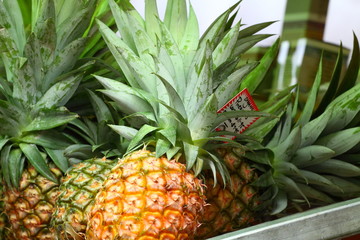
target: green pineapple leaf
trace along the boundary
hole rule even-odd
[[[0,100],[0,131],[3,135],[16,136],[20,135],[20,126],[23,121],[27,121],[23,118],[26,117],[22,114],[24,110],[20,108],[16,105],[12,105],[7,101]]]
[[[312,120],[303,126],[302,130],[302,134],[301,147],[309,146],[315,142],[323,132],[323,131],[326,127],[331,116],[331,114],[328,110],[318,117]]]
[[[84,35],[85,36],[87,37],[87,42],[85,47],[80,57],[80,58],[84,58],[91,57],[99,53],[100,50],[105,48],[105,43],[101,37],[101,35],[98,29],[98,26],[94,20],[99,19],[103,22],[108,26],[111,27],[115,25],[115,21],[113,16],[111,15],[111,11],[109,5],[109,1],[107,0],[99,0],[97,3],[96,8],[90,22],[89,26]],[[121,0],[116,0],[117,4]]]
[[[198,47],[199,41],[199,26],[197,18],[193,8],[191,4],[190,5],[189,16],[185,32],[183,35],[181,42],[179,45],[179,49],[183,56],[184,72],[187,73],[189,72],[189,69]]]
[[[197,176],[202,172],[205,160],[203,158],[199,157],[198,157],[196,161],[194,166],[193,167],[194,175]]]
[[[150,133],[158,130],[159,128],[148,125],[144,124],[146,125],[143,125],[132,139],[129,144],[127,150],[127,152],[130,152],[137,147],[144,138],[146,135]]]
[[[74,113],[70,113],[66,111],[57,111],[53,110],[49,111],[50,110],[46,111],[43,111],[39,113],[38,114],[25,128],[21,129],[23,133],[24,132],[28,132],[33,131],[46,130],[61,126],[73,120],[78,117],[78,115]]]
[[[215,91],[215,94],[218,99],[219,103],[218,104],[218,109],[219,109],[227,103],[234,92],[235,89],[239,88],[239,86],[241,82],[239,79],[244,79],[249,73],[253,72],[256,67],[259,64],[255,63],[250,63],[242,66],[238,69],[234,71],[221,83],[220,84]]]
[[[188,86],[185,93],[184,101],[184,105],[186,109],[188,114],[188,119],[190,123],[200,108],[205,102],[212,92],[212,52],[208,43],[201,56],[201,58],[197,59],[199,62],[195,63],[194,68],[190,75],[188,76],[190,80],[187,85]]]
[[[73,76],[71,76],[63,80],[56,83],[47,90],[39,100],[36,104],[35,107],[37,109],[52,109],[57,107],[64,106],[68,101],[76,90],[81,80],[81,75]]]
[[[271,118],[275,117],[271,114],[265,112],[246,110],[241,110],[237,111],[231,111],[219,113],[218,112],[217,117],[213,122],[213,129],[215,129],[218,125],[227,120],[231,118],[242,117],[267,117]]]
[[[22,154],[21,150],[17,148],[11,150],[8,157],[9,157],[9,170],[10,174],[11,186],[13,186],[18,189],[21,176],[21,172],[17,169],[20,168],[17,166],[23,166],[25,158],[24,157]]]
[[[354,32],[353,35],[354,39],[353,44],[352,54],[349,65],[344,77],[339,86],[336,93],[336,96],[338,96],[350,89],[354,86],[357,80],[360,66],[360,59],[359,42]]]
[[[153,108],[143,99],[131,93],[129,93],[122,91],[104,90],[100,90],[100,93],[101,92],[112,99],[119,105],[123,112],[127,114],[140,113],[147,113],[146,117],[147,117],[151,120],[155,120],[155,116],[153,114]]]
[[[275,154],[275,161],[281,161],[281,162],[285,161],[289,161],[299,147],[301,143],[301,131],[300,127],[295,127],[290,133],[288,137],[284,140],[279,142],[280,143],[276,146],[275,146],[273,150]]]
[[[11,176],[10,165],[11,165],[9,156],[12,146],[11,144],[7,144],[9,145],[5,145],[1,150],[0,158],[1,162],[1,169],[3,177],[8,186],[11,186]]]
[[[238,23],[234,26],[230,30],[220,42],[216,47],[212,54],[213,58],[213,62],[215,69],[218,65],[219,66],[229,59],[232,53],[233,49],[236,45],[236,44],[238,37],[240,27],[240,23]]]
[[[280,190],[278,190],[278,192],[275,196],[275,197],[272,201],[273,205],[272,206],[271,213],[269,214],[274,215],[275,215],[281,212],[286,208],[288,204],[288,200],[287,195],[284,191]]]
[[[112,114],[110,110],[103,100],[93,92],[91,90],[87,89],[87,92],[89,96],[89,99],[94,110],[98,122],[103,122],[101,121],[108,122],[114,122]]]
[[[355,179],[351,178],[347,178],[345,179],[337,176],[329,175],[324,175],[325,178],[332,182],[332,185],[328,186],[322,186],[322,190],[330,195],[345,198],[352,198],[357,196],[360,191],[360,187],[359,182],[355,181],[352,181]]]
[[[132,15],[128,14],[127,16],[129,21],[130,27],[132,28],[133,38],[135,48],[134,52],[138,55],[143,62],[148,64],[148,66],[152,69],[154,69],[154,65],[152,56],[156,55],[158,50],[156,45],[156,41],[153,41],[148,34],[145,29]],[[160,34],[159,37],[161,36]]]
[[[168,126],[158,131],[159,135],[160,134],[170,142],[173,147],[176,145],[176,138],[177,140],[176,131],[176,127],[174,126]]]
[[[323,132],[325,134],[329,134],[329,133],[338,131],[342,129],[350,123],[357,115],[360,111],[360,84],[358,84],[353,87],[332,101],[328,106],[324,113],[327,114],[331,114],[327,124]]]
[[[173,36],[175,41],[179,44],[181,41],[185,31],[187,23],[187,10],[186,1],[184,0],[169,0],[167,3],[164,20],[164,22],[166,26],[170,31],[172,36]]]
[[[234,57],[242,54],[248,50],[252,47],[259,42],[272,36],[274,35],[272,34],[256,34],[258,35],[253,35],[251,36],[238,39],[236,46],[232,53]]]
[[[188,172],[193,167],[196,162],[199,152],[199,146],[194,145],[190,143],[184,142],[183,141],[184,152],[186,160],[186,167]]]
[[[333,183],[321,175],[311,171],[301,169],[299,170],[302,176],[302,177],[306,179],[306,184],[311,184],[319,186],[331,186],[332,184]]]
[[[286,176],[281,174],[282,175],[276,176],[275,175],[275,180],[279,185],[283,186],[284,189],[287,189],[293,191],[297,193],[301,196],[302,196],[305,201],[310,205],[310,203],[308,199],[305,195],[301,190],[296,182],[290,178]]]
[[[85,38],[80,38],[73,41],[67,45],[62,49],[56,52],[56,55],[52,61],[48,63],[48,70],[44,78],[42,85],[42,93],[51,87],[54,83],[57,77],[69,71],[75,64],[80,55],[82,50],[85,46],[86,40]]]
[[[99,29],[108,45],[116,60],[120,66],[127,79],[132,87],[136,87],[141,85],[143,89],[153,94],[152,95],[157,97],[156,87],[156,77],[152,74],[153,70],[134,53],[115,33],[104,24],[98,21],[100,27]]]
[[[264,29],[277,21],[268,21],[270,22],[266,22],[255,24],[243,29],[239,32],[239,36],[238,37],[239,39],[253,35],[258,32]]]
[[[171,149],[171,143],[166,139],[158,138],[156,142],[156,149],[155,147],[156,157],[158,158],[165,154],[166,153]]]
[[[57,39],[57,49],[64,49],[66,45],[67,45],[76,39],[82,37],[91,19],[91,17],[95,9],[96,3],[95,5],[95,0],[90,0],[86,2],[86,6],[81,8],[77,8],[77,11],[67,18],[63,22],[59,24],[58,29],[57,35],[59,36]]]
[[[348,177],[356,177],[360,176],[360,168],[356,166],[353,164],[345,162],[340,160],[334,159],[329,159],[325,161],[307,168],[307,169],[312,171],[316,173],[324,173],[333,175],[347,178]]]
[[[58,182],[58,179],[54,176],[42,155],[36,145],[32,144],[20,143],[19,146],[21,150],[29,161],[41,175],[50,180],[56,183]]]
[[[301,168],[302,168],[317,164],[327,160],[335,156],[335,151],[327,147],[319,145],[311,145],[304,147],[297,150],[291,159],[291,162],[297,166]]]
[[[322,73],[322,60],[323,58],[321,57],[317,73],[309,95],[308,95],[306,103],[301,115],[296,123],[296,126],[303,126],[310,121],[312,114],[313,114],[317,96],[318,91],[321,83]]]
[[[157,99],[154,98],[148,93],[139,89],[129,87],[129,86],[120,82],[110,79],[98,76],[94,76],[105,88],[110,90],[99,90],[102,92],[106,93],[108,96],[121,105],[125,112],[130,114],[134,113],[134,109],[142,109],[145,111],[138,111],[141,112],[147,112],[148,114],[147,116],[152,119],[155,119],[155,114],[157,113],[159,104]],[[128,101],[117,94],[120,92],[127,96],[125,98],[133,99],[132,100]],[[133,100],[138,104],[133,104]]]
[[[178,93],[173,87],[166,79],[159,75],[156,76],[161,80],[161,81],[164,85],[167,91],[167,95],[169,96],[170,105],[174,107],[185,120],[187,117],[187,113],[183,104],[183,102],[181,98]]]
[[[335,152],[335,156],[337,156],[346,152],[355,146],[360,142],[360,127],[355,127],[353,128],[345,129],[319,138],[314,144],[319,145],[321,145],[327,147],[331,149]]]
[[[132,27],[129,20],[128,15],[125,11],[123,7],[119,7],[114,0],[109,0],[109,5],[113,16],[120,34],[125,43],[134,51],[136,51],[136,49],[133,36],[131,27]],[[101,26],[99,23],[99,27],[101,28]],[[144,21],[143,24],[145,24]]]
[[[138,132],[138,130],[134,128],[126,126],[120,125],[110,125],[112,124],[108,125],[116,132],[123,137],[129,140],[133,139],[136,135]]]
[[[169,159],[172,159],[181,149],[180,147],[174,147],[170,148],[166,153],[166,157]]]
[[[161,30],[159,24],[159,20],[158,22],[159,15],[158,13],[156,0],[146,0],[145,3],[145,25],[146,31],[149,35],[153,42],[156,42],[158,37],[162,36],[161,35]]]
[[[204,154],[208,155],[210,157],[209,161],[206,161],[209,165],[213,174],[214,184],[213,186],[215,186],[217,182],[217,178],[216,174],[219,173],[225,185],[230,181],[230,174],[226,167],[220,160],[217,156],[208,151],[207,150]]]
[[[322,192],[317,190],[314,188],[304,184],[298,183],[297,184],[297,185],[303,194],[308,198],[309,198],[321,201],[327,204],[330,204],[335,202],[333,199],[326,194]]]
[[[318,117],[321,113],[323,113],[330,102],[334,99],[336,95],[335,95],[340,81],[341,73],[343,65],[343,51],[342,42],[341,44],[340,42],[339,51],[330,82],[330,83],[316,110],[312,116],[312,118]]]
[[[14,141],[19,142],[21,142],[31,144],[36,144],[36,145],[52,149],[63,149],[67,147],[71,142],[69,138],[68,138],[64,135],[60,134],[54,130],[46,130],[48,131],[43,131],[31,132],[24,135],[18,138],[15,138]]]
[[[80,136],[92,145],[95,145],[95,141],[92,139],[95,139],[94,135],[97,133],[94,133],[94,126],[90,127],[90,121],[87,121],[86,118],[82,121],[78,118],[68,123],[70,124],[66,127],[69,129]],[[76,139],[74,142],[76,143],[80,143],[79,140]],[[73,127],[74,125],[75,127],[75,128]]]
[[[280,39],[277,39],[273,45],[267,50],[265,54],[261,59],[259,65],[253,70],[248,74],[242,82],[240,88],[240,90],[247,88],[250,94],[252,94],[263,80],[268,72],[275,59],[276,59],[279,48],[280,43]]]
[[[8,30],[11,37],[14,41],[16,45],[16,49],[22,54],[26,41],[26,36],[24,27],[23,23],[23,19],[20,7],[18,3],[18,1],[1,1],[0,4],[0,24],[1,28],[4,28]]]
[[[213,124],[217,118],[217,114],[216,114],[218,103],[215,95],[213,94],[208,97],[208,98],[201,108],[198,111],[191,121],[188,124],[192,139],[195,140],[206,138],[211,130],[215,128]],[[202,143],[200,146],[203,145]]]
[[[159,24],[161,28],[162,38],[158,43],[159,47],[159,59],[161,59],[163,63],[165,62],[167,57],[165,54],[167,54],[170,61],[166,62],[167,69],[171,69],[170,73],[173,79],[177,79],[170,82],[177,91],[180,96],[184,96],[186,89],[186,82],[187,82],[183,59],[178,45],[168,29],[166,28],[164,23],[159,20]],[[169,66],[170,63],[173,66]],[[164,78],[168,80],[168,78]],[[165,51],[162,50],[165,49]]]
[[[48,155],[53,161],[57,167],[59,167],[60,170],[65,173],[69,167],[69,165],[67,159],[66,159],[64,154],[64,150],[56,150],[48,148],[45,148],[45,150]]]
[[[223,36],[222,34],[226,28],[227,24],[227,21],[231,12],[233,12],[235,8],[239,5],[241,1],[239,1],[229,8],[222,14],[212,22],[210,26],[209,26],[201,37],[199,43],[199,49],[201,50],[205,48],[206,48],[207,43],[209,40],[211,49],[214,49],[215,47],[222,38]],[[202,51],[198,51],[199,54]]]
[[[292,114],[293,109],[292,107],[292,103],[290,103],[287,108],[286,110],[286,114],[284,117],[286,118],[284,118],[281,130],[281,135],[280,133],[279,141],[280,143],[284,141],[288,138],[290,134],[293,129],[292,127],[293,123]]]

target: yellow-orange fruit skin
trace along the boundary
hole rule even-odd
[[[118,165],[113,169],[105,181],[103,188],[96,196],[94,205],[90,211],[89,217],[89,221],[86,233],[87,239],[96,240],[135,239],[143,240],[152,239],[193,239],[196,230],[199,225],[199,221],[202,217],[205,198],[201,181],[192,174],[187,172],[184,165],[173,160],[169,160],[164,157],[156,158],[155,153],[145,150],[140,150],[130,154],[120,161]]]

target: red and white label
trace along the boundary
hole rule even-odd
[[[244,110],[248,110],[259,111],[255,103],[248,90],[246,88],[240,92],[223,106],[223,107],[216,112],[220,113],[229,111]],[[238,117],[236,118],[232,118],[225,121],[216,128],[216,131],[226,131],[230,132],[241,133],[254,123],[259,117]]]

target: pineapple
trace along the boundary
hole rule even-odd
[[[51,224],[56,228],[58,239],[84,239],[85,232],[87,225],[87,217],[89,209],[93,205],[95,196],[102,186],[107,175],[116,162],[112,157],[121,155],[121,148],[118,135],[107,125],[115,122],[110,109],[93,91],[88,90],[90,102],[91,102],[96,116],[97,123],[85,117],[70,122],[66,129],[73,136],[77,135],[82,137],[77,139],[76,143],[67,147],[64,151],[65,156],[73,166],[69,168],[61,182],[59,189],[59,196],[57,200]]]
[[[0,239],[5,239],[6,229],[8,228],[8,224],[7,217],[5,214],[4,197],[5,199],[3,189],[3,184],[1,184],[0,189]],[[0,178],[1,176],[1,171],[0,173]]]
[[[360,136],[359,122],[360,100],[359,90],[360,86],[356,81],[359,69],[359,43],[354,34],[354,41],[353,54],[348,69],[344,75],[344,79],[340,80],[342,53],[342,47],[340,47],[337,64],[334,69],[333,75],[328,89],[320,103],[316,105],[317,95],[321,80],[322,65],[321,63],[307,102],[302,110],[301,114],[298,113],[296,103],[290,103],[277,124],[267,137],[264,128],[272,129],[275,122],[266,123],[259,121],[250,128],[247,133],[257,138],[262,137],[263,147],[258,147],[252,152],[245,153],[245,158],[258,163],[261,167],[262,174],[258,182],[253,184],[266,188],[263,197],[264,205],[269,204],[272,213],[276,214],[284,211],[301,210],[350,198],[360,196],[360,189],[358,184],[360,173],[358,161],[354,158],[359,148]],[[266,105],[280,105],[273,101]]]
[[[5,192],[5,210],[11,224],[11,230],[14,234],[15,239],[32,239],[36,238],[41,239],[54,239],[54,235],[50,227],[47,226],[50,221],[57,196],[58,196],[58,183],[48,179],[40,175],[33,166],[29,165],[23,172],[19,188],[15,189],[10,189]],[[62,175],[61,170],[51,164],[49,167],[51,172],[59,179]]]
[[[184,164],[178,163],[175,159],[170,160],[165,157],[156,157],[155,153],[144,149],[131,153],[122,159],[117,166],[113,169],[104,183],[104,187],[96,197],[95,203],[91,209],[89,223],[86,233],[87,238],[92,239],[139,239],[143,238],[150,239],[191,239],[199,223],[199,219],[202,215],[203,207],[205,203],[201,181],[192,174],[187,172]]]
[[[63,155],[63,151],[72,142],[60,129],[71,121],[77,118],[77,114],[69,112],[64,106],[76,90],[82,78],[83,71],[88,66],[75,65],[83,51],[87,40],[83,36],[87,28],[96,5],[96,1],[83,1],[71,6],[75,14],[70,14],[65,6],[70,4],[66,1],[55,1],[51,0],[33,1],[31,23],[23,20],[23,16],[18,1],[6,0],[0,2],[0,55],[6,74],[1,79],[0,109],[1,163],[2,178],[5,182],[4,196],[5,211],[10,223],[8,239],[55,239],[55,234],[49,225],[58,191],[59,179],[68,168],[68,161]]]
[[[215,127],[228,118],[246,116],[269,116],[269,114],[240,111],[217,114],[217,110],[229,100],[234,90],[240,86],[241,80],[258,64],[254,63],[238,66],[241,53],[266,36],[251,36],[258,30],[267,24],[239,31],[240,23],[232,25],[234,19],[230,15],[237,5],[228,10],[214,22],[199,41],[198,35],[197,20],[192,8],[187,16],[186,1],[169,1],[163,23],[157,16],[156,1],[146,1],[145,22],[129,3],[123,2],[119,7],[113,1],[109,1],[121,38],[99,21],[100,31],[124,74],[129,85],[105,77],[95,76],[106,89],[100,91],[114,100],[119,109],[129,116],[125,119],[130,126],[110,125],[114,130],[130,141],[126,154],[112,170],[105,181],[104,186],[96,196],[94,205],[90,210],[86,237],[92,239],[163,239],[193,239],[199,224],[203,222],[205,200],[203,183],[197,178],[205,168],[210,170],[212,175],[209,181],[228,183],[231,177],[222,159],[205,147],[208,142],[226,142],[241,149],[243,145],[227,138],[221,137],[224,133],[212,133]],[[246,36],[249,42],[244,42],[241,37]],[[251,211],[252,205],[246,206]],[[247,198],[248,203],[253,201]]]
[[[230,183],[227,184],[221,181],[215,184],[209,172],[205,173],[206,185],[207,186],[205,191],[206,195],[207,203],[205,207],[205,213],[202,222],[197,231],[196,235],[196,239],[204,239],[250,226],[262,220],[256,213],[257,208],[261,204],[260,197],[259,188],[252,185],[258,178],[258,171],[251,166],[251,161],[247,161],[244,157],[244,153],[240,153],[238,148],[222,148],[217,150],[219,158],[224,160],[230,174]]]
[[[274,98],[263,104],[260,109],[278,116],[276,119],[264,118],[259,120],[243,133],[248,136],[252,136],[259,140],[262,144],[254,142],[246,144],[245,152],[235,148],[220,153],[227,164],[230,171],[234,176],[231,181],[239,188],[233,188],[231,184],[223,188],[216,186],[207,188],[208,213],[204,223],[200,227],[197,235],[199,239],[207,238],[244,227],[244,219],[252,219],[263,216],[262,221],[272,218],[271,214],[279,217],[296,212],[346,199],[360,196],[359,179],[360,170],[358,156],[360,137],[359,133],[360,85],[355,83],[359,66],[358,58],[359,52],[358,43],[355,35],[353,54],[349,68],[340,85],[339,80],[342,55],[341,46],[337,64],[331,80],[331,87],[317,108],[315,103],[320,84],[322,68],[321,64],[307,103],[301,114],[296,108],[296,102],[297,98],[293,99],[291,92],[294,86],[288,88]],[[239,201],[235,196],[245,196],[240,198],[244,203],[249,196],[252,201],[250,206],[254,206],[257,211],[249,212],[244,204],[242,208],[232,206]],[[238,184],[239,181],[233,179],[241,179],[244,185]],[[246,191],[239,191],[242,187]]]
[[[59,239],[84,239],[84,235],[87,225],[87,217],[90,207],[93,205],[94,197],[101,188],[106,176],[110,172],[111,168],[115,165],[115,161],[104,158],[95,158],[86,160],[79,163],[70,168],[63,179],[59,188],[59,196],[56,203],[51,225],[56,227],[57,235]]]
[[[246,116],[268,116],[270,114],[239,111],[216,114],[216,110],[220,108],[240,85],[257,86],[248,80],[254,77],[256,64],[238,65],[241,53],[250,38],[254,41],[254,35],[243,40],[244,32],[254,34],[256,28],[249,28],[242,32],[229,16],[233,9],[229,9],[214,22],[199,41],[195,14],[191,8],[187,17],[185,1],[169,1],[164,21],[159,20],[155,1],[148,0],[146,7],[145,22],[129,3],[124,3],[119,7],[110,1],[110,5],[117,23],[121,38],[99,21],[100,31],[124,74],[128,85],[105,77],[95,76],[105,89],[100,91],[115,101],[119,109],[128,115],[127,120],[130,126],[110,125],[114,130],[130,141],[126,155],[113,169],[95,199],[95,203],[90,211],[86,236],[92,239],[110,239],[125,238],[136,239],[183,238],[190,239],[197,238],[202,239],[253,224],[261,214],[268,213],[277,214],[286,210],[289,203],[302,210],[305,202],[311,206],[330,203],[343,198],[358,196],[360,191],[356,184],[359,169],[355,164],[349,165],[343,161],[333,161],[333,157],[342,155],[359,144],[359,128],[347,126],[359,114],[358,99],[359,84],[350,89],[344,83],[330,105],[311,121],[316,92],[320,84],[321,74],[316,78],[312,94],[299,120],[295,119],[296,107],[287,103],[292,99],[290,94],[269,101],[267,111],[284,117],[275,119],[264,118],[247,133],[256,139],[239,136],[237,141],[221,137],[225,133],[212,133],[213,129],[227,118]],[[184,218],[169,225],[169,219],[165,215],[167,204],[161,208],[161,214],[151,215],[151,225],[148,224],[148,211],[156,204],[146,196],[152,192],[152,183],[147,178],[153,174],[152,167],[158,170],[161,180],[169,161],[186,165],[177,169],[176,176],[182,176],[185,167],[192,181],[190,189],[198,189],[196,193],[197,219],[191,223],[184,225]],[[190,187],[172,183],[181,191],[182,199],[186,199]],[[208,188],[203,189],[197,178],[203,174]],[[158,193],[166,203],[169,195],[166,188]],[[340,175],[325,165],[335,168],[336,164],[342,166]],[[203,209],[204,199],[203,190],[210,205]],[[189,205],[177,208],[178,213],[185,212]],[[352,139],[347,147],[342,144],[345,139]],[[149,165],[148,161],[162,163]],[[219,141],[223,144],[212,144]]]

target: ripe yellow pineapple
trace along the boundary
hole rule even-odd
[[[239,111],[228,113],[217,114],[217,110],[228,101],[234,89],[238,88],[242,80],[257,64],[238,65],[241,53],[257,41],[267,36],[251,36],[267,24],[239,32],[240,23],[231,28],[233,19],[230,15],[237,5],[233,6],[216,20],[200,40],[197,25],[196,17],[191,6],[189,16],[186,9],[186,1],[169,1],[164,22],[160,21],[157,17],[156,1],[146,1],[147,12],[145,22],[129,3],[119,6],[109,0],[112,11],[117,23],[121,38],[99,21],[99,29],[124,74],[129,85],[105,77],[95,76],[105,88],[102,92],[115,101],[119,109],[129,116],[125,119],[130,126],[110,125],[114,130],[130,141],[127,150],[127,156],[121,159],[118,164],[108,176],[103,188],[96,196],[95,202],[90,213],[86,236],[91,239],[194,239],[198,226],[204,222],[202,215],[204,203],[203,188],[198,177],[205,167],[213,174],[210,179],[228,183],[231,177],[222,160],[214,151],[203,148],[209,141],[216,142],[226,141],[234,147],[243,147],[238,142],[222,137],[223,133],[211,133],[215,127],[227,118],[246,116],[267,116],[269,114]],[[242,34],[252,41],[249,45],[237,38]],[[155,190],[153,181],[157,181],[161,189]],[[143,145],[147,146],[142,150],[136,150]],[[176,23],[171,19],[182,19]]]
[[[4,191],[3,183],[1,183],[0,188],[0,239],[5,239],[5,235],[7,231],[8,225],[8,221],[7,217],[5,213],[4,198],[5,198],[4,195],[3,189]],[[1,173],[1,169],[0,171],[0,176],[2,180]]]
[[[90,213],[89,223],[86,235],[88,239],[98,240],[103,239],[192,239],[202,217],[205,200],[203,193],[203,187],[201,183],[193,174],[186,172],[185,166],[174,159],[170,161],[164,157],[156,157],[154,153],[146,150],[140,150],[131,153],[120,161],[108,176],[103,188],[96,197],[96,200]]]
[[[226,184],[221,181],[215,184],[209,172],[205,173],[206,185],[205,191],[207,200],[207,204],[205,207],[205,213],[202,222],[197,231],[196,238],[199,239],[203,239],[219,235],[223,233],[229,232],[247,227],[260,221],[259,214],[256,214],[257,207],[261,204],[259,191],[258,187],[252,185],[258,178],[257,172],[244,157],[244,153],[238,151],[238,149],[228,148],[217,149],[218,154],[225,162],[230,174],[230,182]]]
[[[40,175],[33,166],[29,165],[24,171],[19,184],[19,188],[15,189],[8,189],[5,193],[5,210],[12,228],[11,229],[10,238],[25,240],[26,239],[39,239],[50,240],[55,239],[55,235],[49,224],[54,210],[55,201],[58,195],[58,184]],[[50,166],[51,172],[59,179],[62,175],[61,171],[54,166]]]

